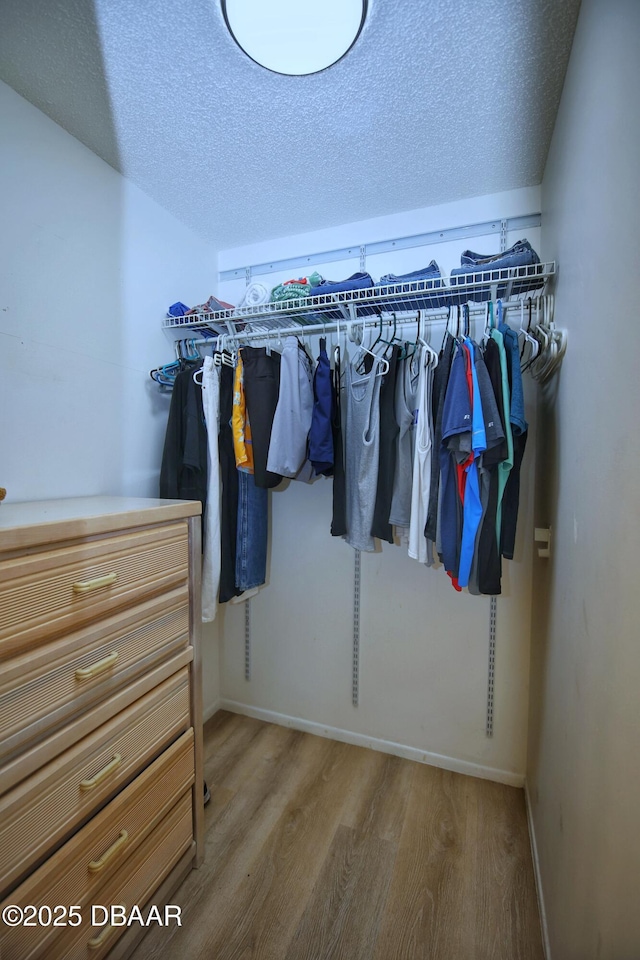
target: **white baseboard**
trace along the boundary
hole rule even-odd
[[[222,708],[222,702],[219,698],[211,705],[204,707],[203,714],[203,722],[206,723],[216,712]]]
[[[524,787],[524,775],[429,752],[413,747],[322,724],[296,717],[285,715],[228,699],[222,698],[218,708],[338,741],[368,748],[452,771],[517,787]]]
[[[542,934],[543,947],[545,956],[545,960],[552,960],[551,950],[543,890],[537,843],[531,805],[529,790],[527,781],[525,780],[524,788],[528,823],[536,888],[539,910]]]

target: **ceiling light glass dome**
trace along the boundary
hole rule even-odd
[[[223,14],[228,28],[235,41],[245,54],[260,65],[274,72],[295,76],[313,74],[333,65],[345,55],[357,40],[364,24],[367,8],[367,0],[221,0]]]

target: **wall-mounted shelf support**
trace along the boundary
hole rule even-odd
[[[361,552],[355,549],[354,576],[353,617],[353,645],[352,668],[352,702],[354,707],[357,707],[359,703],[359,678],[360,656],[360,613],[361,591]]]

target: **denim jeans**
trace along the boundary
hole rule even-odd
[[[526,239],[517,242],[506,251],[496,254],[481,254],[466,250],[461,256],[461,269],[466,266],[486,266],[490,269],[503,269],[514,266],[524,266],[539,263],[539,257]]]
[[[266,572],[268,525],[268,492],[266,488],[256,487],[254,475],[238,470],[238,512],[236,562],[236,588],[242,592],[265,584]]]
[[[312,288],[310,296],[318,296],[331,297],[337,294],[346,295],[339,299],[350,299],[348,294],[357,294],[357,292],[374,286],[374,281],[368,273],[360,271],[341,281],[334,281],[326,280],[322,283]],[[313,313],[305,315],[308,322],[321,322],[331,319],[340,319],[343,315],[339,308],[332,307],[331,300],[327,303],[319,305]],[[367,308],[359,310],[360,313],[368,314],[376,311]]]
[[[491,298],[491,284],[497,284],[497,298],[504,298],[507,294],[514,296],[541,287],[544,281],[538,276],[541,272],[539,257],[526,239],[517,242],[509,250],[496,254],[481,254],[467,250],[461,255],[461,267],[451,271],[451,287],[461,284],[473,282],[474,285],[458,296],[451,294],[450,303],[457,304],[471,301],[485,301]],[[514,283],[512,277],[524,278]],[[506,277],[499,272],[510,270]],[[472,281],[469,275],[475,275]]]
[[[325,280],[320,284],[314,287],[311,292],[311,296],[329,295],[341,292],[347,292],[371,287],[374,285],[373,280],[369,274],[365,272],[356,272],[347,279],[339,281],[335,281]]]
[[[441,277],[441,273],[436,261],[432,260],[427,266],[403,275],[388,274],[381,277],[376,286],[394,285],[394,294],[402,294],[415,293],[414,297],[399,296],[396,301],[395,296],[383,305],[383,309],[407,310],[426,309],[448,305],[448,299],[431,292],[432,288],[444,287]],[[433,281],[432,287],[426,290],[418,288],[417,281]]]

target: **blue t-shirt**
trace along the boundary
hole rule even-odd
[[[442,559],[446,570],[454,576],[458,574],[460,555],[460,542],[462,522],[460,498],[458,494],[456,470],[455,464],[467,459],[471,448],[472,416],[471,400],[467,383],[464,351],[462,347],[458,346],[452,364],[444,401],[442,424],[442,441],[440,449],[441,487],[441,503],[440,514]]]
[[[471,340],[466,339],[462,348],[469,351],[472,379],[472,448],[473,458],[466,468],[467,476],[464,495],[463,520],[458,579],[458,586],[467,587],[472,564],[477,532],[482,516],[482,507],[480,495],[477,459],[484,451],[487,443],[483,412],[475,363],[475,346]]]
[[[322,340],[314,380],[314,403],[309,438],[308,457],[318,475],[329,475],[333,474],[334,456],[332,425],[332,389],[330,363],[326,351],[325,345]]]

